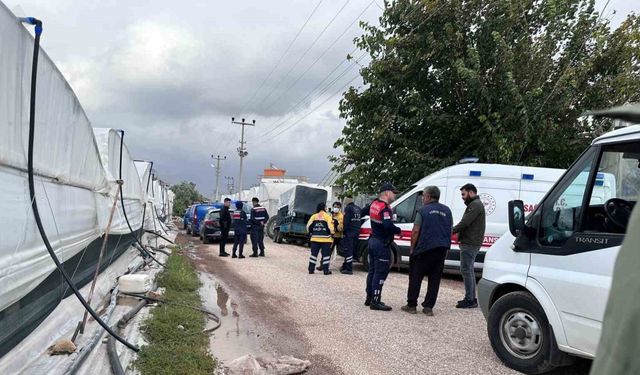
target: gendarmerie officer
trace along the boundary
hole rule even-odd
[[[255,196],[252,201],[253,206],[250,213],[251,235],[252,247],[253,253],[250,257],[265,256],[264,235],[264,229],[269,217],[267,210],[259,204],[259,199]],[[258,255],[258,248],[260,252]]]
[[[344,226],[343,224],[344,232],[342,242],[342,247],[344,258],[345,258],[342,266],[339,271],[344,274],[353,274],[353,258],[355,250],[357,247],[361,223],[361,208],[354,203],[352,197],[349,196],[344,199],[345,206],[344,213]]]
[[[234,234],[234,242],[232,250],[232,258],[245,258],[243,252],[244,244],[246,243],[248,227],[249,223],[248,222],[246,213],[243,209],[243,204],[240,200],[235,203],[236,209],[232,215],[233,220]],[[236,256],[236,251],[239,247],[239,256]]]
[[[369,264],[369,271],[367,277],[366,291],[367,295],[365,305],[370,306],[371,310],[390,311],[392,308],[381,301],[381,294],[384,283],[390,270],[391,251],[390,246],[394,239],[394,234],[401,234],[401,229],[393,224],[393,216],[392,211],[389,205],[395,200],[396,190],[392,184],[388,183],[384,183],[379,190],[379,197],[372,202],[367,213],[370,217],[372,234],[368,242],[369,252],[368,256]]]

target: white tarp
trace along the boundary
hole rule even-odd
[[[112,189],[107,200],[101,200],[101,212],[106,212],[106,215],[100,215],[100,226],[106,228],[109,214],[116,196],[118,188],[116,182],[120,175],[120,162],[121,136],[118,130],[106,128],[94,128],[94,134],[105,172],[112,185]],[[142,225],[143,205],[145,201],[140,178],[136,167],[125,143],[122,147],[122,193],[126,211],[126,215],[133,230],[137,231]],[[118,199],[111,226],[110,234],[126,234],[131,232],[126,221],[120,200]]]
[[[46,53],[40,52],[38,71],[34,162],[36,174],[36,196],[45,228],[60,259],[65,260],[78,253],[102,234],[103,228],[99,227],[97,201],[111,189],[101,164],[90,123],[72,90]],[[30,82],[33,46],[33,38],[6,7],[0,2],[0,135],[0,205],[2,212],[0,221],[0,311],[18,300],[45,279],[55,267],[43,244],[33,219],[26,175],[30,93]]]

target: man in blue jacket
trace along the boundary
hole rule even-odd
[[[440,282],[447,253],[450,247],[453,221],[451,211],[446,205],[439,203],[440,191],[437,186],[428,186],[423,190],[422,197],[424,205],[416,216],[411,237],[409,283],[407,298],[407,304],[400,309],[406,312],[415,314],[422,281],[425,275],[428,276],[428,289],[424,300],[422,312],[428,316],[433,316],[432,310],[435,305],[438,294]]]
[[[240,201],[235,202],[236,210],[232,215],[234,231],[234,242],[232,250],[232,258],[238,258],[242,259],[246,257],[243,254],[243,249],[246,242],[248,229],[248,222],[246,212],[242,209],[244,204]],[[236,251],[239,247],[239,256],[236,255]]]
[[[343,254],[345,258],[342,266],[339,271],[344,274],[353,274],[353,268],[352,268],[354,252],[357,246],[361,224],[361,208],[354,203],[352,197],[349,196],[344,199],[345,206],[344,215],[344,235],[342,240]]]

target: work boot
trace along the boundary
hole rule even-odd
[[[365,304],[365,306],[369,306],[371,305],[372,297],[368,296],[367,296],[365,300],[364,306]]]
[[[417,314],[417,311],[416,306],[404,305],[406,306],[402,306],[401,309],[403,311],[412,314]]]
[[[328,270],[330,271],[324,271],[324,275],[331,275],[332,273],[332,271]]]
[[[232,255],[232,258],[238,258],[238,257],[234,252]]]
[[[259,255],[261,257],[265,257],[265,255],[264,251],[261,251]]]
[[[253,254],[249,256],[253,258],[258,257],[258,253],[254,253],[256,252],[252,253]]]
[[[221,257],[227,257],[231,254],[229,254],[225,252],[221,253],[218,255]]]
[[[243,255],[240,255],[239,258],[240,259],[242,259],[247,258]]]
[[[432,308],[427,307],[423,307],[422,311],[425,315],[430,316],[434,316],[432,309]]]
[[[381,301],[375,302],[372,301],[370,308],[371,310],[386,311],[391,311],[392,309],[392,307],[388,306]]]
[[[310,269],[309,274],[313,274],[316,272],[312,270],[311,271]]]
[[[456,304],[456,308],[466,309],[473,308],[477,308],[478,306],[477,299],[472,300],[474,301],[465,300],[459,301],[457,305]]]
[[[340,273],[348,275],[353,275],[353,272],[348,270],[342,269],[341,268]]]
[[[318,266],[316,268],[317,271],[322,271],[323,269],[322,265]]]

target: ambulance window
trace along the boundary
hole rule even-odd
[[[542,213],[538,234],[540,243],[547,246],[555,246],[562,247],[578,228],[582,211],[582,207],[590,173],[597,153],[593,148],[585,153],[563,178],[562,180],[549,195],[543,204]]]
[[[626,225],[640,192],[640,142],[603,146],[595,182],[591,191],[589,206],[585,218],[584,230],[590,232],[616,233],[623,234],[626,230]]]
[[[416,210],[417,201],[420,200],[421,202],[421,192],[416,192],[397,205],[394,209],[394,213],[396,214],[396,221],[399,223],[411,223],[414,221]]]

